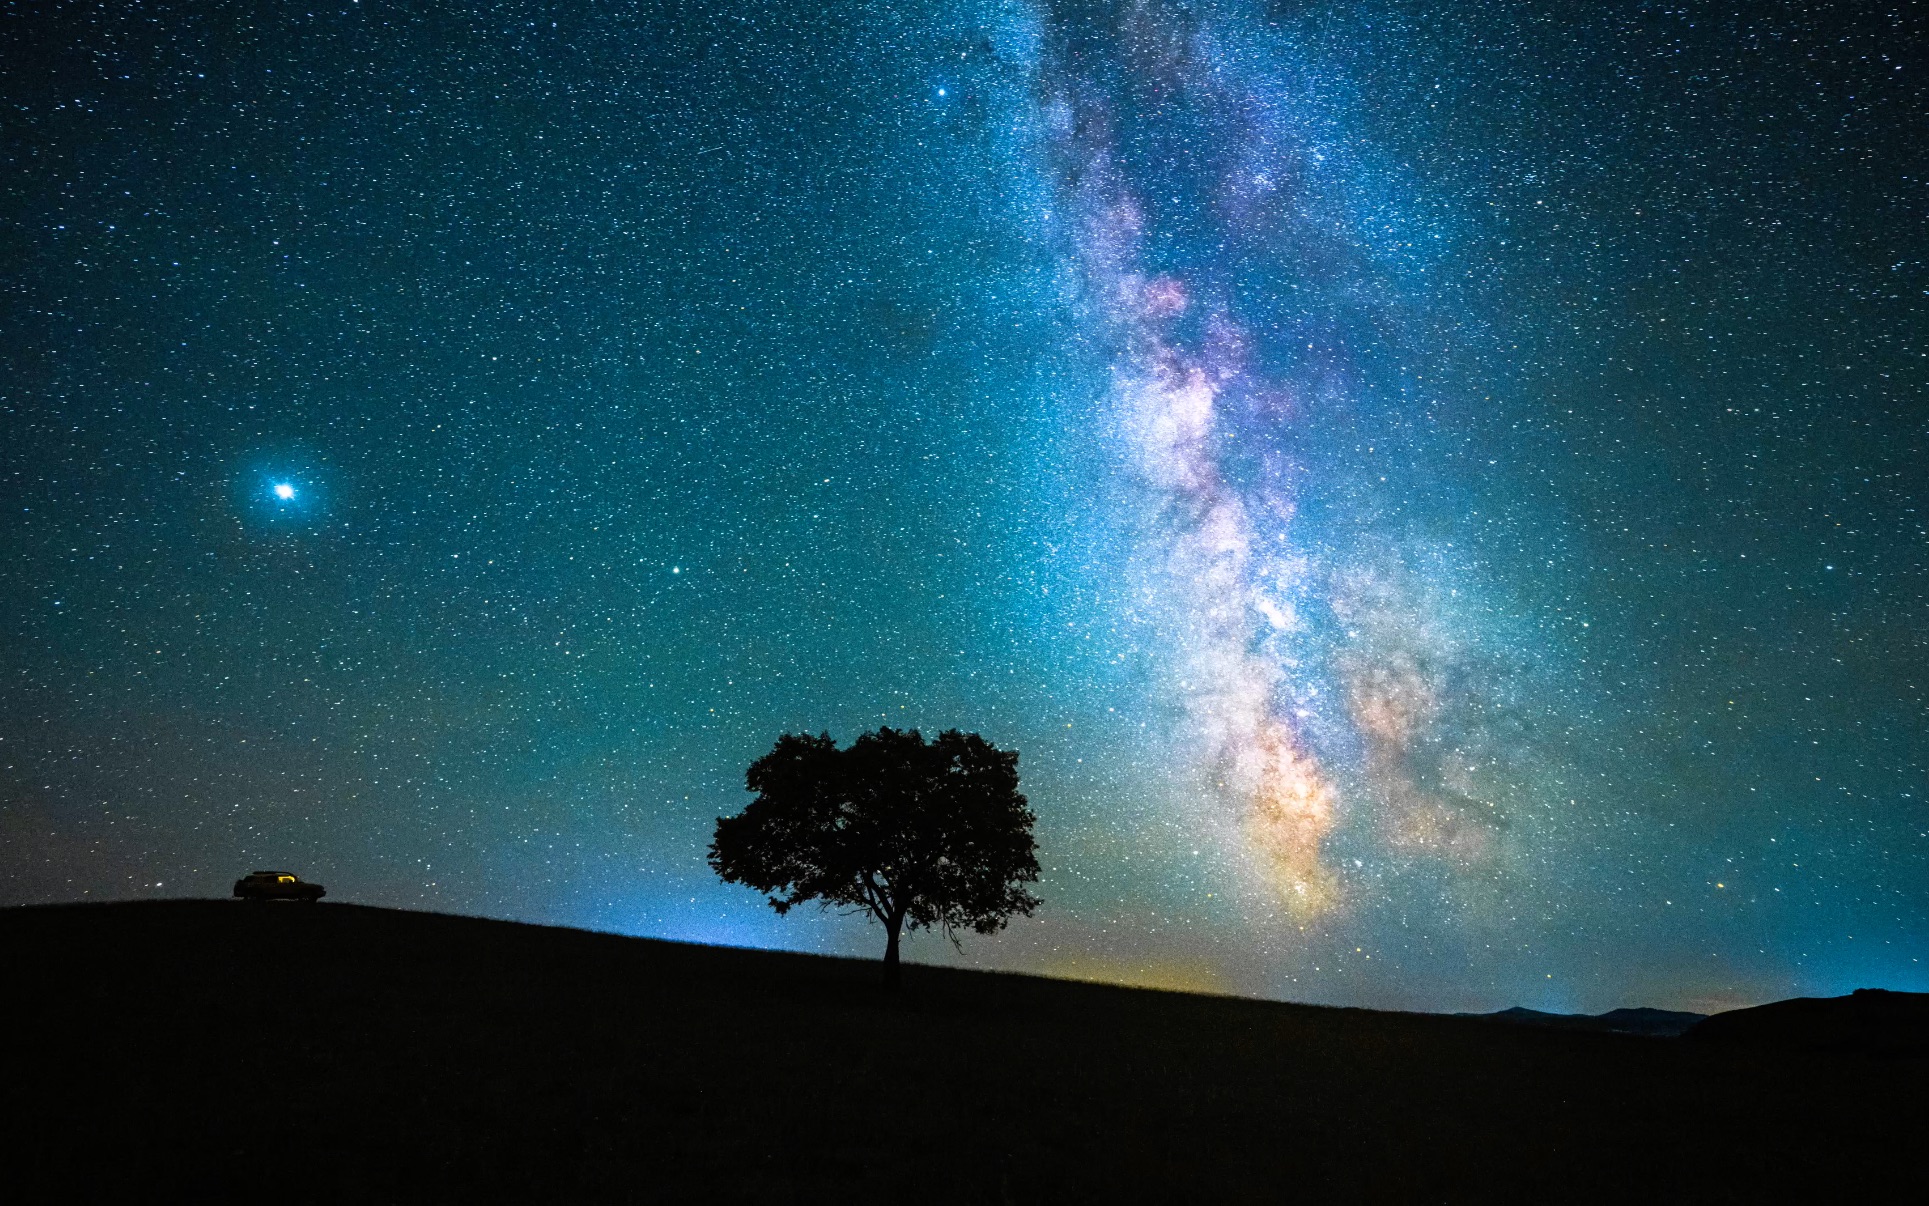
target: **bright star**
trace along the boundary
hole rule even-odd
[[[295,488],[292,484],[284,482],[273,485],[273,493],[280,501],[292,501],[296,494]]]

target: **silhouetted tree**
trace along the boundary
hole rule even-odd
[[[939,927],[956,945],[958,930],[996,933],[1013,914],[1030,915],[1040,902],[1022,886],[1039,878],[1032,829],[1035,819],[1018,787],[1017,754],[1000,750],[977,735],[950,730],[927,743],[919,732],[886,728],[863,734],[841,751],[830,736],[785,735],[746,772],[747,789],[759,795],[740,815],[718,819],[708,862],[723,880],[765,891],[779,915],[805,902],[869,911],[886,929],[885,973],[888,983],[898,982],[900,930]]]

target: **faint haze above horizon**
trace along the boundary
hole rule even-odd
[[[963,728],[1013,750],[1038,822],[1042,910],[995,938],[911,941],[907,958],[1307,1001],[1439,1010],[1717,1008],[1868,986],[1929,991],[1928,616],[1929,305],[1924,18],[1903,6],[1368,3],[406,4],[41,5],[0,28],[6,265],[0,288],[0,903],[222,895],[247,870],[284,867],[346,899],[698,941],[872,955],[882,939],[856,919],[772,911],[704,866],[714,820],[743,808],[743,770],[783,733]]]

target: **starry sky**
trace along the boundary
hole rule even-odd
[[[1929,991],[1929,530],[1928,29],[1908,5],[1133,2],[216,3],[7,4],[0,26],[0,903],[221,895],[250,868],[294,869],[340,898],[702,941],[874,955],[882,939],[855,918],[772,912],[703,865],[713,820],[747,803],[741,773],[781,732],[963,727],[1015,750],[1038,820],[1044,909],[994,939],[912,941],[910,958],[1310,1001],[1421,1009],[1723,1007],[1868,985]]]

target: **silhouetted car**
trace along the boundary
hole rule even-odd
[[[254,871],[234,883],[233,892],[234,897],[252,901],[290,900],[313,903],[326,894],[323,885],[303,882],[293,873],[272,871]]]

